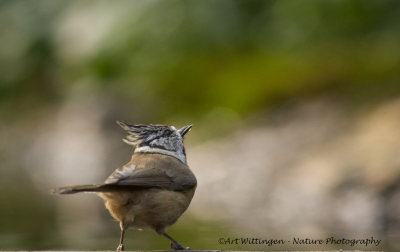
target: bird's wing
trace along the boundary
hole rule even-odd
[[[121,180],[125,179],[132,175],[136,168],[136,165],[130,164],[132,165],[127,164],[117,169],[106,179],[104,183],[107,184],[114,184]]]
[[[156,187],[161,188],[168,190],[179,191],[190,189],[196,186],[196,179],[193,174],[188,168],[166,167],[159,167],[161,168],[154,167],[146,169],[136,169],[135,165],[127,165],[120,168],[115,171],[109,176],[105,182],[106,185],[121,186],[121,187],[146,188]]]

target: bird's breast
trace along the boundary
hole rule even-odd
[[[156,230],[162,229],[175,223],[178,219],[188,207],[193,197],[196,188],[179,192],[160,189],[156,188],[146,190],[122,193],[120,192],[115,193],[115,192],[102,193],[101,197],[105,199],[105,203],[106,207],[114,218],[119,221],[137,228],[150,228]]]

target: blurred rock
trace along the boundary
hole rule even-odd
[[[279,112],[264,123],[248,126],[222,140],[217,139],[189,149],[188,162],[198,177],[199,185],[190,211],[196,215],[225,220],[232,223],[238,223],[247,230],[252,230],[259,235],[284,234],[309,235],[333,234],[398,235],[399,225],[398,210],[396,215],[391,209],[399,208],[396,199],[399,195],[400,161],[400,99],[396,99],[379,106],[369,113],[353,114],[339,105],[324,101],[316,101]],[[386,194],[384,190],[397,184],[396,189]]]

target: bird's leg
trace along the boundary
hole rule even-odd
[[[120,223],[121,233],[120,242],[117,248],[117,252],[122,251],[124,251],[124,244],[123,246],[124,235],[127,228],[127,225],[122,223],[122,222]]]
[[[189,247],[185,248],[174,239],[170,236],[164,232],[163,235],[164,236],[170,240],[171,242],[171,248],[175,250],[190,250],[190,248]]]

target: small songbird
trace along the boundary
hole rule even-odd
[[[60,194],[71,194],[81,192],[94,192],[104,199],[106,207],[112,216],[120,222],[121,236],[117,251],[125,250],[123,243],[125,231],[130,227],[155,230],[159,234],[164,236],[171,241],[171,248],[181,250],[185,248],[165,232],[165,228],[174,224],[188,207],[194,194],[197,183],[196,178],[187,164],[186,155],[183,141],[184,135],[190,131],[193,125],[188,125],[178,129],[172,126],[156,125],[130,125],[118,121],[117,123],[130,134],[123,140],[128,144],[134,146],[134,152],[131,159],[128,163],[117,169],[107,178],[103,184],[91,185],[82,185],[58,188],[53,192]]]

